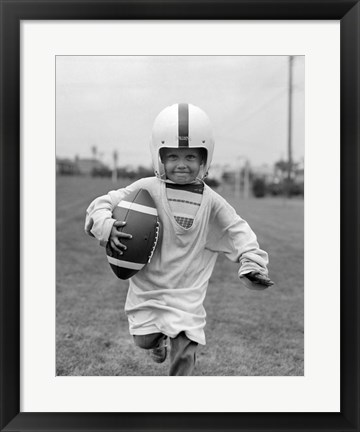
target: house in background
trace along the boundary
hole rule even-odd
[[[82,159],[77,157],[73,160],[66,158],[56,158],[56,171],[57,175],[80,175],[91,176],[104,174],[109,172],[109,168],[103,163],[99,160],[95,158],[86,158]]]
[[[106,165],[99,160],[95,158],[83,158],[85,159],[76,158],[76,164],[78,168],[79,174],[84,175],[92,175],[96,172],[100,172],[108,168]]]
[[[78,168],[75,161],[72,160],[68,158],[56,158],[56,171],[57,175],[77,175],[78,173]]]

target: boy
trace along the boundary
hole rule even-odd
[[[126,223],[112,219],[112,210],[128,193],[141,188],[148,190],[157,207],[161,229],[158,243],[150,263],[131,278],[125,308],[129,323],[129,329],[136,345],[147,350],[154,361],[160,363],[166,359],[170,339],[170,366],[169,375],[190,375],[194,372],[197,344],[205,344],[204,328],[206,315],[203,304],[208,284],[219,252],[223,252],[230,260],[240,264],[239,275],[247,285],[265,288],[274,284],[267,276],[268,254],[260,249],[255,235],[248,225],[225,200],[204,183],[213,155],[214,142],[209,119],[201,109],[189,104],[176,104],[164,109],[155,120],[150,145],[155,177],[140,179],[126,188],[113,191],[93,201],[87,210],[85,228],[86,232],[97,238],[104,247],[107,243],[121,254],[126,248],[121,242],[121,238],[131,238],[130,234],[121,233],[118,229]]]

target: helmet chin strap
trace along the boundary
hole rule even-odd
[[[198,181],[204,184],[204,182],[203,178],[197,177],[196,178],[196,179],[188,183],[184,183],[187,184],[193,184],[197,182]],[[176,183],[168,179],[159,178],[158,176],[159,180],[165,183],[172,184],[179,184],[177,183]]]

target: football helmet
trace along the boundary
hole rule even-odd
[[[179,103],[167,107],[159,113],[154,122],[150,144],[150,148],[155,175],[161,179],[165,179],[165,173],[164,166],[161,161],[160,152],[160,148],[181,148],[185,147],[205,149],[207,154],[206,161],[202,166],[199,173],[199,178],[202,179],[206,177],[212,160],[214,145],[214,139],[210,121],[206,113],[198,107],[187,103]]]

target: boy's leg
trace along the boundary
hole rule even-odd
[[[136,345],[143,349],[149,350],[147,351],[152,360],[158,363],[163,363],[167,356],[167,336],[161,333],[151,333],[153,334],[141,335],[134,335],[133,338]]]
[[[198,344],[190,339],[186,336],[185,332],[180,332],[175,338],[171,338],[170,363],[170,367],[169,376],[187,376],[192,375],[195,367],[196,359],[196,349]]]
[[[166,338],[166,336],[162,333],[151,333],[153,334],[139,335],[134,335],[133,337],[135,345],[136,345],[143,349],[152,349],[158,347],[162,339]]]

